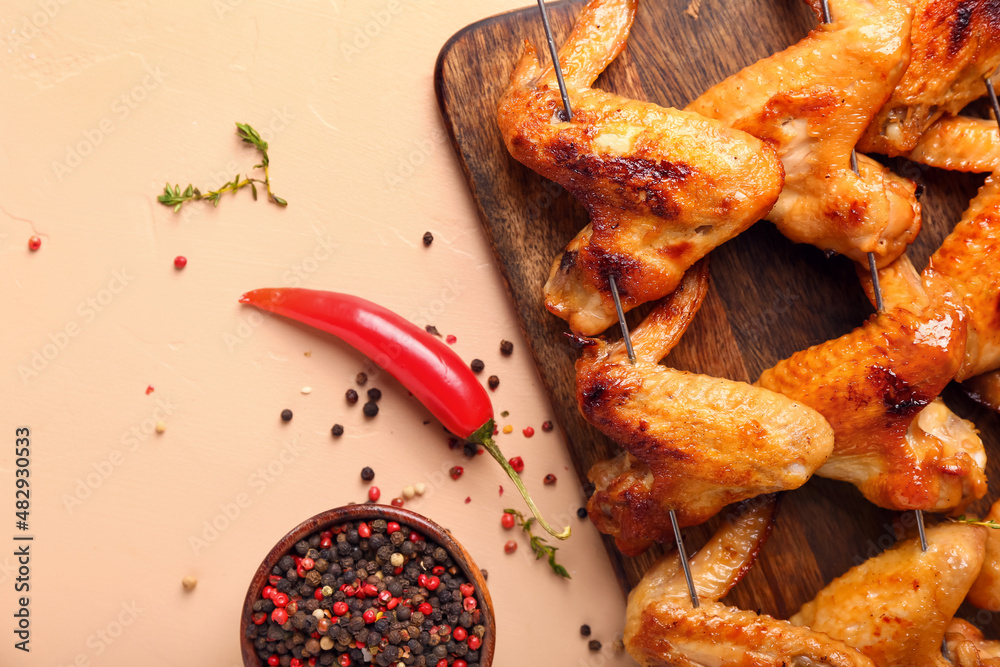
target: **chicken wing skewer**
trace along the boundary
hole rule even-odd
[[[566,122],[572,120],[572,110],[550,24],[548,18],[544,0],[537,0],[551,55],[554,69],[563,103]],[[691,601],[694,608],[698,608],[700,604],[691,573],[681,530],[674,509],[669,509],[669,515],[674,534],[676,546],[687,584]],[[614,274],[610,274],[607,279],[613,299],[617,316],[630,363],[635,365],[636,359]]]
[[[558,56],[574,120],[564,122],[554,67],[541,68],[533,47],[527,43],[498,106],[498,125],[510,155],[533,170],[562,185],[587,208],[591,220],[554,262],[545,289],[547,309],[568,322],[574,331],[594,336],[618,321],[608,278],[614,277],[624,311],[667,295],[679,284],[685,270],[713,248],[735,236],[765,215],[777,199],[783,182],[782,168],[772,148],[761,140],[700,115],[618,96],[591,87],[597,76],[623,51],[638,0],[593,0],[584,7]]]
[[[619,550],[628,555],[637,555],[654,542],[672,539],[671,509],[682,527],[704,522],[727,504],[762,494],[799,487],[826,461],[834,444],[830,426],[815,410],[777,393],[740,382],[675,370],[658,363],[669,353],[692,320],[708,287],[707,265],[701,263],[690,269],[678,290],[662,301],[632,333],[637,360],[635,366],[626,361],[623,344],[583,338],[584,348],[577,364],[577,399],[584,418],[627,450],[616,458],[595,464],[588,473],[596,488],[587,505],[592,520],[601,532],[614,536]]]
[[[643,667],[674,665],[681,667],[785,667],[791,665],[842,667],[875,667],[871,660],[843,642],[806,627],[799,627],[773,617],[724,605],[718,601],[737,583],[751,566],[768,535],[773,523],[776,504],[773,496],[765,496],[739,504],[708,543],[693,557],[692,564],[703,606],[693,610],[686,602],[675,556],[664,558],[652,567],[628,596],[624,642],[629,654]]]
[[[986,494],[985,451],[973,425],[951,413],[937,397],[963,364],[968,320],[960,297],[947,279],[931,271],[922,278],[904,256],[882,271],[882,284],[886,300],[886,310],[846,336],[801,351],[764,372],[756,383],[816,408],[832,425],[836,440],[833,455],[816,474],[853,483],[876,505],[897,510],[957,511]]]

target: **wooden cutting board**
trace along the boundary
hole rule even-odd
[[[545,311],[540,293],[553,259],[587,221],[586,212],[565,191],[509,158],[496,125],[496,104],[526,37],[547,54],[537,6],[481,20],[454,35],[441,50],[434,75],[438,101],[524,332],[583,484],[590,465],[615,454],[619,448],[582,419],[575,403],[574,350],[566,338],[566,323]],[[828,260],[819,250],[787,241],[770,223],[763,222],[711,253],[712,288],[696,319],[666,363],[675,367],[748,382],[796,350],[848,333],[872,313],[850,262],[840,256]],[[689,0],[642,1],[626,50],[596,83],[596,87],[666,106],[682,107],[705,89],[750,64],[801,39],[816,23],[812,13],[799,0],[703,0],[698,20],[684,14]],[[727,601],[786,618],[828,581],[889,545],[899,526],[914,528],[913,515],[889,512],[873,506],[848,484],[815,478],[801,489],[784,494],[777,525],[757,564]],[[899,160],[890,162],[898,172],[923,184],[924,229],[909,253],[917,267],[923,267],[983,181],[983,177],[932,170]],[[1000,418],[968,400],[953,386],[944,394],[951,408],[980,427],[990,454],[1000,432]],[[637,558],[623,557],[605,537],[611,560],[625,591],[635,584],[662,550],[656,548]],[[583,1],[550,3],[549,10],[557,44],[566,38]],[[716,522],[684,530],[689,547],[699,547],[715,529]],[[985,510],[997,495],[993,493],[973,510]],[[994,479],[998,466],[991,456],[989,474]],[[630,313],[633,327],[640,313]]]

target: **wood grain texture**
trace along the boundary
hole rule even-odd
[[[542,48],[545,40],[536,7],[481,20],[456,34],[442,49],[434,76],[439,104],[456,149],[542,379],[549,392],[582,483],[591,464],[617,453],[619,448],[581,418],[575,402],[574,357],[564,322],[545,311],[540,293],[553,259],[588,220],[585,211],[562,189],[509,158],[496,125],[496,104],[526,38]],[[693,324],[666,362],[674,367],[747,381],[793,352],[851,331],[872,313],[850,262],[842,257],[826,258],[817,248],[789,243],[770,223],[763,222],[711,253],[712,289]],[[717,0],[704,4],[697,20],[683,14],[687,2],[642,2],[626,50],[594,85],[621,95],[681,108],[705,89],[746,66],[801,39],[816,23],[810,11],[797,0]],[[727,599],[732,603],[788,618],[825,583],[891,543],[899,528],[913,528],[913,518],[873,507],[850,485],[818,478],[784,497],[776,528],[757,565]],[[908,253],[920,268],[960,216],[984,177],[947,173],[895,159],[893,168],[924,185],[924,231]],[[958,389],[945,392],[950,407],[979,426],[990,455],[1000,429],[997,416],[970,403]],[[655,548],[637,558],[622,557],[606,538],[611,561],[625,591],[632,586],[662,550]],[[567,35],[583,1],[550,3],[549,11],[558,44]],[[684,531],[691,548],[701,545],[715,528],[715,521]],[[633,326],[646,310],[639,308],[628,317]],[[973,510],[985,510],[996,494],[992,493]],[[991,478],[998,468],[991,455],[989,469]]]

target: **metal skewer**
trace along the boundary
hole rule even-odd
[[[999,129],[1000,127],[1000,105],[990,77],[986,77],[985,80],[986,88]]]
[[[878,273],[875,255],[870,251],[867,256],[876,303],[878,313],[884,312],[884,303]],[[914,510],[915,512],[919,536],[922,552],[928,549],[922,510]],[[829,0],[821,0],[821,5],[824,23],[831,23],[832,19],[829,7]],[[860,176],[859,171],[856,150],[852,148],[850,159],[851,168],[855,174]]]
[[[544,0],[537,0],[558,84],[564,107],[564,115],[563,120],[567,122],[573,118],[568,93],[558,57],[558,53],[550,25]],[[677,545],[678,553],[692,603],[693,608],[698,608],[700,604],[691,572],[678,521],[675,512],[671,509],[669,514]],[[614,275],[609,275],[608,280],[630,363],[635,365],[635,356]]]

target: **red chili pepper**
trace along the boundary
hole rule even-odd
[[[391,311],[364,299],[346,294],[297,288],[256,289],[243,295],[240,301],[303,323],[337,336],[360,351],[400,381],[452,433],[484,447],[505,470],[544,529],[560,540],[570,536],[570,526],[558,533],[544,521],[521,481],[493,440],[493,408],[488,394],[475,375],[459,356],[445,343]]]

